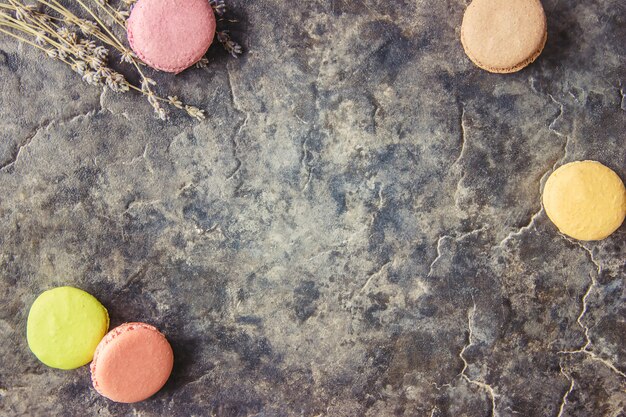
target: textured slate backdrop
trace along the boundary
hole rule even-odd
[[[167,124],[154,119],[147,103],[137,95],[120,95],[84,85],[64,65],[0,36],[0,295],[0,414],[7,416],[93,415],[190,416],[624,416],[626,379],[624,283],[626,276],[626,225],[604,242],[579,244],[558,234],[540,207],[540,187],[556,165],[586,158],[601,160],[625,178],[626,9],[622,0],[544,0],[549,28],[547,47],[536,63],[513,75],[493,75],[475,68],[464,55],[458,36],[464,1],[400,1],[346,0],[297,2],[240,0],[228,2],[240,23],[232,33],[248,51],[236,61],[214,46],[208,69],[193,69],[178,76],[154,74],[163,89],[209,110],[210,117],[201,124],[176,115]],[[96,394],[90,384],[88,367],[67,372],[45,368],[26,348],[25,322],[30,305],[39,292],[56,285],[76,285],[96,295],[109,310],[113,325],[142,319],[164,330],[177,356],[174,372],[166,387],[152,399],[135,405],[114,404]]]

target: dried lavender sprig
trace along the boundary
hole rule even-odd
[[[226,6],[224,0],[209,0],[209,2],[214,11],[217,15],[222,16],[226,13]]]
[[[64,30],[54,30],[48,26],[43,25],[34,19],[35,25],[11,17],[4,13],[0,13],[0,24],[22,32],[28,35],[36,36],[57,49],[47,49],[3,29],[2,32],[36,47],[45,52],[51,57],[59,59],[69,65],[74,70],[82,75],[84,81],[93,85],[105,85],[114,91],[126,91],[133,89],[146,94],[160,119],[165,119],[167,115],[166,111],[160,106],[159,102],[169,103],[169,100],[157,96],[148,88],[139,89],[126,81],[122,75],[104,66],[103,58],[106,54],[106,49],[97,46],[91,41],[82,41],[78,43],[74,33]],[[188,106],[187,112],[190,116],[198,118],[204,117],[203,111],[192,106]],[[82,56],[78,46],[83,46],[89,45],[89,54]],[[89,59],[89,66],[79,59],[84,58]],[[11,8],[6,4],[4,8]],[[21,14],[20,18],[27,17]],[[38,30],[43,28],[44,32]]]
[[[196,68],[205,68],[207,67],[209,63],[208,58],[204,57],[200,59],[195,65]]]
[[[243,52],[242,48],[239,44],[232,40],[227,30],[217,32],[217,37],[219,41],[229,53],[233,57],[237,58],[237,56]]]
[[[121,13],[128,14],[128,11],[123,11],[117,10],[110,5],[108,1],[102,0],[92,0],[92,2],[96,3],[99,7],[104,9],[111,18],[119,25],[125,29],[125,21],[128,16],[121,15],[123,14]]]
[[[99,30],[98,24],[94,22],[76,17],[73,13],[66,8],[62,4],[55,0],[34,0],[44,5],[53,9],[63,17],[62,21],[78,26],[85,35],[93,36],[102,42],[116,49],[121,53],[125,53],[128,49],[117,38],[113,38]],[[97,19],[101,25],[105,24]],[[93,12],[89,11],[92,16],[94,16]],[[54,26],[59,27],[59,25],[54,24]],[[106,29],[106,26],[102,26]]]
[[[130,85],[121,74],[104,66],[102,59],[102,51],[98,47],[94,48],[94,52],[99,55],[94,57],[98,64],[90,63],[88,66],[86,62],[76,59],[77,52],[71,48],[67,48],[44,35],[41,35],[48,44],[58,47],[55,49],[46,49],[38,45],[39,49],[43,50],[50,57],[59,59],[69,65],[75,71],[80,74],[86,83],[94,85],[105,85],[112,90],[118,92],[129,91]],[[0,13],[0,20],[6,27],[10,27],[26,34],[33,35],[33,29],[25,22],[17,23],[8,16]],[[25,38],[13,35],[19,39]],[[32,46],[33,42],[27,41]],[[60,35],[58,39],[63,39]]]
[[[77,17],[56,0],[35,0],[60,14],[62,19],[39,12],[13,0],[9,0],[13,5],[0,3],[0,8],[13,10],[19,19],[1,22],[0,24],[22,32],[35,38],[35,42],[31,42],[6,30],[1,30],[19,40],[24,39],[28,44],[36,45],[50,56],[61,60],[82,76],[84,81],[93,85],[104,85],[115,91],[126,91],[133,89],[146,95],[156,114],[162,119],[166,119],[167,113],[160,104],[162,102],[181,109],[183,105],[179,100],[172,104],[171,97],[165,99],[156,95],[151,88],[152,82],[145,82],[147,78],[139,66],[143,64],[104,24],[82,1],[76,0],[99,24]],[[140,74],[142,81],[142,88],[138,88],[127,82],[123,75],[106,67],[107,49],[97,45],[92,41],[79,39],[76,32],[69,31],[66,27],[53,22],[68,22],[75,25],[87,36],[92,36],[119,51],[122,57],[122,61],[132,63]],[[200,120],[204,119],[204,111],[187,104],[184,108],[190,116]],[[115,9],[105,10],[115,21]],[[95,3],[103,7],[110,6],[104,1]],[[45,49],[44,44],[52,45],[54,49]],[[124,0],[128,4],[135,0]],[[98,28],[104,27],[106,34]]]
[[[136,61],[132,58],[132,63],[142,79],[142,91],[144,91],[148,98],[148,100],[157,116],[162,120],[166,120],[167,116],[165,109],[160,106],[159,101],[155,99],[156,95],[152,90],[151,85],[157,84],[152,80],[147,78]],[[104,24],[93,11],[88,8],[82,0],[76,0],[78,4],[82,7],[103,27],[110,37],[116,41],[123,50],[125,47],[122,43]],[[106,12],[110,16],[117,21],[111,12],[104,5],[97,1],[91,0],[100,8]],[[58,0],[50,0],[55,2]]]
[[[96,70],[104,66],[108,52],[104,47],[89,43],[79,43],[76,33],[70,31],[65,27],[58,27],[55,29],[39,19],[35,18],[31,11],[21,13],[20,16],[23,20],[17,21],[17,10],[15,19],[11,22],[19,25],[13,28],[36,35],[36,42],[43,44],[47,43],[58,48],[54,51],[48,50],[48,55],[54,57],[68,58],[68,54],[74,56],[79,59],[83,59],[88,63],[90,67]],[[9,16],[4,19],[11,21]],[[14,5],[14,1],[10,0]]]

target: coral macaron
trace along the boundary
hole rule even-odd
[[[160,390],[169,378],[173,367],[173,351],[165,336],[154,327],[144,323],[125,323],[110,331],[98,345],[91,366],[91,375],[94,388],[102,395],[116,402],[127,403],[132,403],[144,400],[150,397]]]
[[[216,19],[212,8],[207,0],[140,0],[135,4],[127,23],[127,30],[130,46],[140,59],[153,68],[172,73],[178,73],[198,62],[206,53],[214,38],[216,26]]]

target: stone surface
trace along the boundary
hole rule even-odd
[[[538,61],[515,75],[494,75],[475,68],[464,54],[458,37],[465,2],[335,0],[298,2],[233,0],[229,5],[240,22],[233,32],[248,52],[237,60],[212,47],[208,69],[192,69],[176,77],[155,73],[161,89],[209,110],[210,116],[200,124],[175,114],[167,123],[155,120],[147,103],[135,94],[119,95],[82,84],[71,71],[28,47],[0,37],[0,295],[0,336],[0,416],[96,415],[189,416],[623,416],[626,405],[625,226],[603,242],[579,243],[559,235],[540,207],[540,187],[555,166],[578,159],[598,159],[626,179],[625,135],[626,19],[621,0],[544,0],[549,28],[548,43]],[[132,405],[115,404],[98,395],[90,385],[88,366],[68,373],[44,367],[26,348],[25,325],[29,306],[40,292],[57,285],[74,285],[93,293],[109,310],[113,326],[128,321],[146,321],[163,330],[175,351],[175,372],[164,389],[148,401]]]

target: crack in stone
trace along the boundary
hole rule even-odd
[[[131,120],[127,112],[126,111],[122,111],[118,113],[115,112],[111,109],[105,106],[105,96],[107,92],[108,91],[112,91],[107,88],[108,87],[103,86],[99,97],[99,101],[100,109],[96,111],[94,110],[97,113],[103,113],[107,110],[111,115],[116,116],[120,116],[124,118],[129,121]]]
[[[230,180],[238,173],[242,166],[242,162],[238,155],[238,150],[239,144],[236,137],[239,136],[249,121],[250,113],[244,110],[237,97],[232,79],[231,73],[227,64],[226,70],[231,98],[234,110],[241,114],[245,115],[244,120],[240,124],[235,135],[231,138],[232,148],[232,155],[236,163],[235,169],[225,179]]]
[[[587,349],[591,343],[589,335],[589,330],[588,326],[584,325],[582,322],[582,320],[587,311],[588,307],[587,300],[591,292],[596,285],[596,281],[591,274],[591,282],[587,290],[582,298],[582,306],[581,311],[577,319],[578,325],[583,329],[586,341],[585,345],[582,348],[582,350],[587,350]]]
[[[131,120],[131,119],[128,114],[125,110],[117,113],[115,112],[111,109],[105,106],[104,102],[107,91],[113,91],[111,90],[105,86],[103,86],[99,97],[99,101],[100,109],[98,110],[92,110],[96,113],[103,113],[107,110],[111,115],[116,116],[120,116],[124,118],[129,121]]]
[[[129,277],[123,288],[128,287],[133,282],[140,276],[144,274],[147,270],[149,263],[145,263],[133,274]]]
[[[216,231],[221,233],[221,234],[225,236],[220,224],[218,223],[213,224],[212,226],[207,229],[201,228],[198,222],[195,222],[196,226],[196,232],[200,235],[204,236],[212,233]]]
[[[92,109],[85,113],[79,113],[79,114],[62,119],[58,120],[51,120],[40,125],[30,132],[34,132],[27,136],[27,139],[25,140],[19,145],[15,155],[10,158],[9,161],[1,165],[0,166],[0,172],[1,172],[15,165],[18,160],[22,150],[29,145],[39,132],[49,129],[53,124],[57,124],[59,126],[69,123],[73,122],[82,117],[87,117],[95,114],[99,111]]]
[[[469,383],[477,386],[486,391],[491,401],[491,417],[497,417],[498,415],[496,408],[496,397],[498,396],[492,386],[484,382],[472,379],[465,373],[468,367],[468,363],[464,356],[466,350],[473,345],[473,323],[476,311],[476,305],[474,301],[472,308],[468,310],[468,344],[463,347],[458,356],[463,362],[463,368],[459,375]]]
[[[557,165],[561,165],[565,161],[568,154],[568,150],[570,139],[569,135],[566,135],[558,131],[554,127],[555,123],[561,118],[564,112],[564,107],[562,103],[558,101],[550,94],[548,94],[549,98],[556,104],[559,106],[559,112],[553,120],[548,127],[550,131],[554,132],[557,136],[561,137],[565,137],[565,142],[563,146],[563,155],[559,158],[555,159],[555,161],[552,165],[552,168],[547,170],[542,176],[540,182],[540,189],[547,175],[556,169]]]
[[[440,386],[435,382],[431,382],[431,386],[432,385],[439,391],[445,387],[451,388],[452,387],[451,384],[447,383],[443,384]]]
[[[562,135],[565,136],[565,142],[563,145],[563,156],[562,156],[556,160],[552,166],[552,168],[547,171],[542,175],[541,180],[543,183],[543,179],[551,172],[549,171],[553,171],[556,169],[557,165],[563,165],[563,163],[567,158],[567,154],[568,154],[567,150],[569,146],[569,143],[570,139],[569,135]]]
[[[460,103],[459,106],[461,110],[459,118],[460,135],[461,149],[457,158],[452,165],[458,165],[465,153],[467,139],[465,123],[465,109],[463,103]]]
[[[373,226],[377,216],[380,212],[384,206],[384,203],[383,190],[385,186],[386,185],[382,184],[379,186],[378,193],[378,202],[376,210],[371,214],[371,218],[369,228],[371,229]]]
[[[313,168],[311,165],[312,158],[310,161],[309,158],[310,153],[308,149],[307,144],[309,137],[308,135],[302,142],[301,145],[302,156],[300,160],[301,169],[303,170],[306,175],[306,179],[305,184],[301,187],[301,192],[305,191],[309,185],[312,178]]]
[[[559,106],[559,112],[549,125],[548,127],[549,129],[560,137],[565,136],[564,134],[556,130],[554,127],[558,120],[562,117],[563,113],[563,104],[555,99],[551,94],[548,94],[549,98],[556,104]]]
[[[566,138],[565,142],[563,146],[563,154],[560,158],[556,159],[551,169],[547,170],[541,178],[541,183],[543,183],[544,178],[546,178],[548,174],[549,174],[556,169],[558,165],[562,165],[566,159],[568,154],[568,148],[570,143],[570,139],[569,135],[561,135]]]
[[[377,207],[378,213],[384,207],[384,203],[383,192],[384,185],[381,185],[380,189],[379,187],[378,195],[379,201]]]
[[[240,159],[238,158],[237,153],[238,144],[235,138],[231,138],[232,148],[232,155],[235,160],[236,164],[235,169],[225,178],[228,180],[232,179],[239,171],[241,169],[242,163]]]
[[[314,106],[317,111],[317,120],[311,120],[312,129],[316,129],[321,132],[326,132],[327,129],[318,126],[320,116],[323,112],[320,106],[320,95],[318,90],[321,84],[321,80],[323,68],[325,62],[324,57],[329,51],[324,49],[320,51],[318,59],[319,63],[317,70],[316,78],[313,84],[315,87],[313,93]],[[314,167],[310,164],[314,161],[314,157],[307,146],[309,138],[308,136],[301,142],[301,152],[300,167],[306,177],[305,181],[299,192],[304,192],[309,186],[312,179]],[[309,122],[305,121],[299,115],[294,114],[297,120],[306,125],[309,125]],[[312,158],[308,158],[310,154]]]
[[[367,280],[358,292],[358,294],[359,294],[363,293],[375,277],[379,276],[383,271],[383,270],[391,264],[392,264],[392,260],[388,260],[380,266],[377,270],[370,274]]]
[[[333,245],[328,249],[321,251],[310,257],[306,259],[306,262],[309,262],[320,257],[338,250],[339,249],[346,246],[349,243],[358,235],[362,233],[369,228],[365,225],[364,227],[356,231],[343,240],[339,243]]]
[[[454,199],[455,205],[456,207],[460,209],[459,197],[461,192],[461,184],[465,178],[466,175],[463,171],[463,173],[457,184],[453,199]]]
[[[551,126],[562,116],[563,110],[563,106],[561,102],[556,101],[552,95],[548,94],[552,101],[560,105],[560,112],[550,125],[549,129],[554,132],[560,137],[565,137],[565,142],[563,146],[563,155],[555,160],[551,167],[542,175],[539,184],[539,197],[541,200],[542,192],[542,186],[548,175],[556,170],[557,165],[561,165],[565,160],[567,156],[570,141],[570,137],[554,130]],[[526,230],[528,230],[532,227],[535,220],[541,213],[544,207],[541,205],[539,210],[532,215],[527,225],[520,228],[516,231],[511,232],[496,246],[500,247],[512,238],[512,237],[521,235]]]
[[[437,241],[436,252],[437,250],[437,255],[435,259],[431,263],[429,267],[429,271],[426,277],[430,277],[432,275],[434,267],[436,263],[443,255],[441,250],[443,241],[447,239],[454,241],[458,241],[463,239],[474,234],[479,233],[485,230],[485,227],[481,227],[481,228],[464,233],[458,236],[446,235],[440,236]]]
[[[86,118],[90,116],[94,116],[96,114],[101,112],[103,110],[99,110],[93,109],[87,112],[78,114],[68,119],[61,120],[61,121],[56,124],[60,125],[64,125],[68,123],[72,123],[82,118]],[[51,121],[50,125],[55,122],[56,121]]]
[[[626,379],[626,374],[618,369],[612,362],[599,356],[594,352],[589,350],[589,347],[593,344],[589,334],[590,328],[583,323],[583,319],[588,310],[588,304],[587,300],[592,290],[598,286],[597,280],[594,276],[594,274],[590,274],[591,282],[581,300],[581,311],[577,319],[577,323],[583,331],[585,339],[584,344],[581,348],[574,350],[562,351],[556,352],[559,354],[567,354],[571,355],[578,354],[583,354],[587,356],[592,360],[603,364],[612,371],[621,377]],[[602,270],[601,265],[595,260],[592,251],[579,242],[570,239],[566,237],[566,239],[580,247],[587,252],[591,261],[596,267],[596,272],[599,276]]]
[[[561,165],[567,157],[570,137],[561,133],[554,129],[554,124],[563,116],[563,104],[559,102],[550,94],[547,94],[554,103],[559,105],[559,112],[553,121],[549,125],[549,129],[560,137],[565,137],[565,142],[563,146],[563,153],[561,157],[557,158],[541,177],[539,183],[539,191],[538,193],[540,200],[542,195],[542,186],[548,175],[556,169],[557,165]],[[540,204],[540,209],[532,215],[527,225],[520,228],[516,231],[510,233],[496,246],[500,247],[513,237],[521,235],[525,230],[529,230],[532,226],[535,220],[544,208]]]
[[[622,84],[621,79],[619,82],[619,91],[621,99],[620,102],[620,107],[621,109],[626,111],[625,95]]]
[[[540,215],[543,210],[543,206],[538,211],[531,216],[530,220],[527,225],[523,226],[517,230],[509,233],[496,247],[501,247],[507,242],[515,236],[521,236],[526,230],[530,230],[534,225],[536,218]]]
[[[0,172],[14,165],[18,160],[21,153],[22,149],[30,145],[30,144],[33,139],[40,131],[45,127],[41,126],[34,130],[34,132],[27,136],[27,138],[19,145],[17,150],[14,155],[10,158],[8,162],[0,166]],[[46,128],[49,124],[45,126]]]
[[[136,200],[132,201],[127,205],[125,210],[121,215],[127,214],[130,210],[136,207],[149,205],[153,205],[158,203],[161,202],[161,198],[156,200],[144,201],[140,200]]]
[[[560,106],[559,114],[557,116],[549,125],[549,130],[553,131],[557,136],[561,137],[565,137],[565,142],[563,146],[563,154],[559,159],[558,157],[552,165],[552,168],[547,170],[542,176],[540,182],[540,188],[543,183],[545,178],[552,172],[556,169],[558,165],[562,165],[566,159],[568,154],[568,150],[570,142],[570,136],[562,134],[553,128],[553,126],[560,117],[561,119],[563,112],[563,103],[556,101],[552,95],[548,94],[552,101]],[[540,190],[540,196],[541,194],[541,188]]]
[[[309,262],[320,257],[330,253],[336,250],[336,248],[332,248],[334,249],[330,249],[322,251],[316,254],[309,258],[307,258],[306,262]]]
[[[467,139],[467,133],[465,125],[465,111],[464,104],[459,102],[460,113],[459,118],[460,133],[461,145],[461,149],[458,156],[454,162],[452,166],[459,166],[460,171],[461,175],[457,183],[456,188],[454,195],[454,200],[456,208],[460,208],[459,200],[459,196],[461,191],[461,184],[465,178],[466,174],[460,167],[460,163],[466,151]]]
[[[99,102],[101,110],[101,111],[105,110],[104,101],[104,96],[106,92],[106,88],[103,87],[99,97]],[[109,110],[112,114],[113,112]]]
[[[352,241],[355,237],[361,233],[365,232],[368,228],[369,227],[365,226],[358,230],[357,230],[351,234],[339,244],[336,246],[345,246]]]
[[[587,252],[591,261],[595,266],[597,271],[598,277],[601,275],[602,271],[602,267],[598,261],[596,260],[592,250],[588,248],[578,241],[572,239],[568,237],[566,237],[567,240],[576,245]]]
[[[541,92],[537,90],[536,85],[535,87],[536,79],[532,76],[531,76],[527,79],[529,80],[529,84],[531,88],[535,93],[540,94],[541,94]]]
[[[515,236],[520,236],[525,230],[529,230],[533,225],[536,218],[540,215],[543,210],[543,206],[541,205],[539,210],[532,215],[527,225],[523,226],[516,231],[510,232],[496,247],[500,247],[508,241]],[[565,159],[567,155],[567,150],[569,143],[569,136],[565,136],[566,139],[563,150],[563,156],[555,160],[551,167],[543,174],[540,180],[539,187],[539,199],[542,195],[542,185],[546,177],[552,172],[556,169],[557,165],[560,165]]]
[[[184,184],[180,186],[177,192],[177,196],[179,196],[185,192],[187,190],[191,188],[195,188],[197,186],[192,182],[187,182],[189,183],[184,183]]]
[[[567,404],[567,400],[572,391],[573,391],[575,384],[573,377],[565,372],[562,366],[562,363],[559,363],[560,372],[570,383],[570,385],[568,389],[564,394],[561,401],[559,408],[559,413],[558,411],[557,417],[563,417],[563,415],[565,408]]]
[[[303,124],[305,125],[309,125],[309,123],[302,119],[299,115],[295,114],[294,113],[294,117]]]
[[[240,135],[242,131],[246,126],[249,119],[249,115],[250,114],[246,113],[246,117],[239,127],[237,133],[231,138],[232,150],[232,156],[236,164],[235,169],[225,178],[228,180],[232,179],[239,171],[241,169],[242,163],[241,159],[238,156],[238,151],[239,143],[236,138]]]
[[[541,177],[539,184],[539,197],[541,200],[542,192],[542,186],[548,175],[556,169],[557,165],[561,165],[565,160],[567,156],[570,141],[570,137],[554,129],[554,124],[563,116],[563,104],[559,102],[550,94],[547,94],[554,103],[559,105],[559,113],[551,123],[548,128],[560,137],[565,137],[565,142],[563,146],[563,155],[555,160],[551,166]],[[501,247],[513,237],[521,235],[525,230],[529,230],[533,225],[535,220],[541,213],[544,207],[541,205],[539,210],[532,215],[527,225],[520,228],[516,231],[510,232],[496,247]]]
[[[626,379],[626,374],[618,369],[614,364],[607,360],[598,356],[594,351],[585,350],[585,348],[582,348],[575,351],[559,351],[558,354],[568,354],[572,355],[577,354],[584,354],[594,361],[599,362],[606,366],[609,369],[621,377]],[[587,343],[591,344],[591,340],[587,338]]]
[[[147,155],[149,144],[146,144],[141,155],[132,158],[130,161],[123,163],[123,165],[133,165],[140,161],[140,160],[144,160],[145,162],[146,167],[151,174],[155,174],[152,168],[152,165]]]
[[[417,157],[407,146],[404,146],[404,148],[407,152],[412,162],[417,166],[419,166],[420,165]]]
[[[447,239],[452,239],[452,237],[448,235],[443,235],[438,238],[436,249],[437,254],[436,258],[432,261],[429,267],[429,271],[427,275],[427,277],[431,277],[434,267],[436,263],[442,256],[441,246],[444,239],[449,238]]]
[[[381,111],[380,104],[374,95],[375,94],[368,94],[367,97],[368,101],[372,104],[373,109],[371,113],[372,127],[372,132],[375,136],[377,134],[377,130],[378,126],[377,120],[376,120],[379,113]]]
[[[182,387],[187,387],[187,386],[196,384],[203,381],[209,374],[205,373],[189,381],[183,383],[178,389],[182,389]],[[211,412],[210,417],[217,417],[216,413],[215,415],[214,413],[214,409],[211,409]]]

